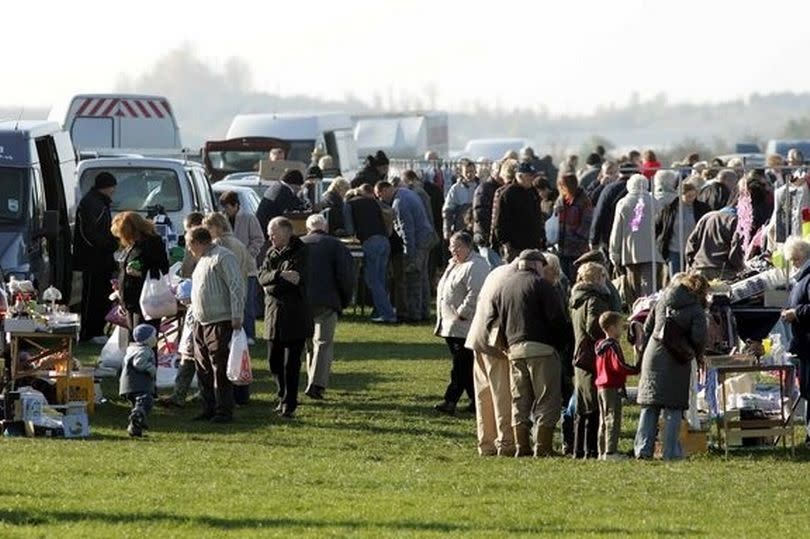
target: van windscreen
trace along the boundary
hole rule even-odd
[[[26,190],[25,179],[28,173],[28,169],[4,167],[0,167],[0,221],[17,221],[21,219],[23,215]]]
[[[124,211],[146,211],[161,205],[165,211],[179,211],[183,208],[182,193],[177,175],[172,169],[121,167],[119,168],[94,168],[85,170],[80,179],[80,186],[82,194],[87,193],[93,186],[97,175],[103,171],[111,173],[117,179],[117,184],[112,203],[112,210],[117,212]]]

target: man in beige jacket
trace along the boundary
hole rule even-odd
[[[512,403],[510,368],[509,359],[496,342],[496,334],[491,335],[487,328],[487,320],[491,317],[493,298],[497,296],[505,280],[517,271],[517,259],[510,264],[498,266],[489,273],[480,291],[476,310],[468,334],[465,346],[474,351],[474,385],[475,391],[478,446],[479,453],[483,456],[489,455],[514,456],[515,452],[511,407]]]

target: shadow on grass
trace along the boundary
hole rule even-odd
[[[340,361],[357,361],[399,359],[405,360],[412,359],[449,359],[449,353],[445,345],[440,342],[434,343],[416,343],[410,342],[404,347],[402,342],[384,341],[380,342],[340,342],[336,344],[336,359]]]
[[[113,513],[61,511],[27,511],[19,509],[0,509],[0,521],[8,525],[19,526],[36,526],[90,521],[106,524],[130,524],[134,522],[157,524],[194,525],[223,530],[240,530],[297,527],[308,528],[341,528],[351,530],[378,530],[382,532],[486,532],[517,533],[523,534],[556,532],[563,533],[609,535],[630,534],[641,530],[610,526],[570,527],[561,521],[553,521],[532,526],[511,526],[501,527],[447,522],[399,520],[388,521],[324,520],[285,517],[260,519],[256,518],[240,518],[232,519],[208,516],[185,516],[161,512],[143,513]],[[666,529],[651,527],[642,531],[656,535],[704,535],[700,530],[692,528]]]

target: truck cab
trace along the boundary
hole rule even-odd
[[[190,212],[210,213],[217,209],[211,188],[202,166],[197,163],[175,159],[131,157],[129,158],[101,158],[87,160],[80,162],[76,173],[78,180],[77,184],[78,196],[84,196],[93,186],[97,175],[103,171],[111,173],[117,179],[117,187],[113,197],[111,210],[113,214],[125,211],[137,211],[145,216],[156,213],[159,206],[171,220],[174,230],[178,234],[183,234],[183,219]]]
[[[351,117],[343,113],[304,113],[302,114],[243,114],[235,116],[226,135],[226,140],[219,143],[237,140],[252,141],[272,139],[282,142],[287,145],[286,159],[310,164],[312,151],[319,147],[334,160],[334,167],[344,178],[351,180],[357,172],[359,164]],[[244,170],[230,170],[230,172],[255,172],[258,168],[249,168]],[[228,155],[218,155],[212,158],[227,162]],[[266,153],[257,157],[255,163],[268,157]]]
[[[0,265],[5,275],[34,281],[40,291],[52,285],[58,288],[65,298],[71,298],[70,304],[74,304],[81,286],[74,286],[71,252],[76,206],[76,159],[70,136],[56,122],[40,121],[22,121],[18,122],[0,122]]]

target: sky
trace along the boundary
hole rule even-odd
[[[669,102],[715,102],[746,97],[754,92],[810,91],[804,60],[810,45],[810,33],[801,26],[810,17],[810,2],[777,0],[761,3],[720,0],[647,1],[641,0],[490,1],[392,0],[301,0],[294,2],[211,2],[192,4],[168,0],[128,2],[78,0],[47,3],[11,1],[4,5],[0,46],[5,53],[0,78],[0,105],[46,107],[75,93],[112,91],[123,75],[134,79],[172,49],[187,45],[219,71],[230,56],[240,57],[252,68],[254,91],[341,99],[350,94],[370,103],[374,95],[426,95],[435,88],[437,106],[447,110],[467,110],[474,101],[504,107],[544,107],[556,114],[587,114],[599,105],[626,104],[634,92],[644,100],[665,92]]]

